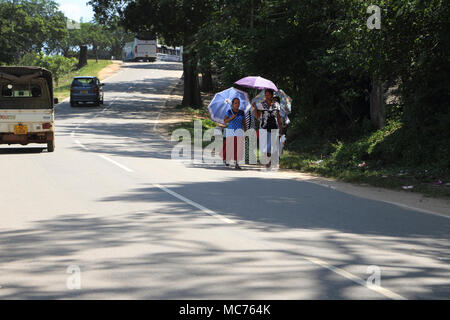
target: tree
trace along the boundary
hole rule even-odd
[[[117,15],[121,18],[121,21],[125,28],[134,32],[152,32],[162,36],[168,45],[183,45],[184,96],[182,104],[186,106],[191,106],[197,108],[202,105],[201,100],[198,75],[198,51],[194,45],[195,35],[199,28],[210,16],[217,1],[207,0],[203,1],[197,0],[166,0],[162,1],[152,0],[126,1],[110,0],[91,0],[89,3],[93,6],[96,13],[97,18],[104,21],[109,20]]]
[[[79,68],[83,67],[87,63],[88,53],[88,47],[92,48],[91,51],[98,62],[98,56],[99,48],[107,48],[111,51],[112,44],[114,40],[107,28],[97,23],[93,22],[87,22],[85,23],[80,23],[80,28],[76,29],[70,30],[65,45],[66,47],[64,51],[68,53],[70,48],[77,47],[79,48]]]
[[[39,52],[44,49],[47,53],[52,52],[57,49],[59,40],[60,41],[67,36],[66,21],[62,12],[58,10],[58,4],[51,0],[10,0],[0,2],[0,63],[12,63],[19,60],[26,52]]]
[[[58,55],[54,55],[52,56],[46,55],[42,52],[38,54],[31,52],[26,54],[22,58],[18,63],[19,65],[30,66],[39,66],[51,71],[57,85],[60,79],[60,78],[71,72],[75,68],[76,62],[76,58],[68,58]]]

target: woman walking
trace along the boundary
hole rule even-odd
[[[260,126],[259,135],[260,147],[261,153],[266,153],[268,158],[270,158],[272,154],[271,135],[271,130],[279,130],[282,126],[282,120],[280,114],[280,104],[273,100],[274,91],[270,89],[265,89],[265,100],[259,104],[253,103],[253,111],[255,114],[256,118],[260,120]],[[266,166],[270,167],[271,163],[270,161]]]
[[[244,132],[246,129],[246,122],[245,113],[241,110],[239,110],[240,104],[239,98],[234,98],[232,101],[232,108],[228,110],[224,119],[224,123],[229,126],[227,126],[225,143],[223,149],[223,153],[225,164],[229,165],[231,161],[235,160],[235,169],[241,169],[238,162],[242,162],[244,153]]]

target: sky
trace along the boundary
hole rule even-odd
[[[83,20],[83,22],[87,22],[93,19],[94,13],[92,7],[87,5],[88,0],[54,0],[60,4],[60,10],[69,18],[78,22],[79,22],[81,17]]]

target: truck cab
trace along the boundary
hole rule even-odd
[[[54,105],[59,101],[53,97],[53,82],[51,72],[43,68],[35,67],[9,66],[0,66],[0,144],[17,144],[26,145],[30,143],[34,143],[47,144],[47,148],[48,152],[53,152],[55,148],[55,142],[54,133],[55,129],[54,122]]]

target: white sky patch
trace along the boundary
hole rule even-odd
[[[70,19],[80,22],[82,17],[83,22],[87,22],[93,20],[94,14],[92,7],[86,4],[89,0],[56,0],[56,2],[60,4],[60,10]]]

